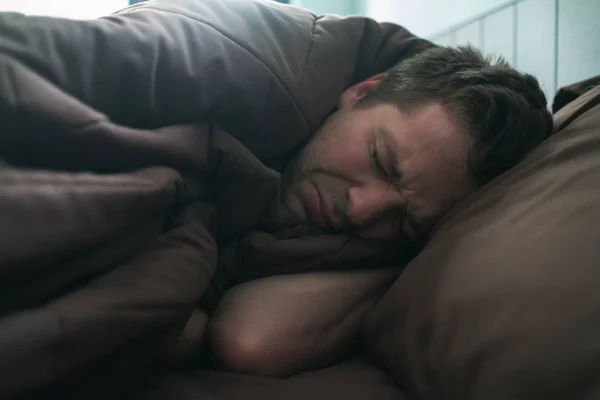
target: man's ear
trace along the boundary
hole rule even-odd
[[[385,73],[381,73],[373,76],[366,80],[356,84],[348,89],[342,93],[338,101],[338,108],[340,109],[344,108],[351,107],[360,99],[375,88],[379,83],[381,79],[385,76]]]

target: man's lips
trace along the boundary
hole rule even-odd
[[[326,201],[319,190],[317,189],[315,185],[311,185],[311,192],[308,197],[308,204],[310,211],[310,216],[311,222],[315,224],[318,227],[325,230],[333,230],[336,225],[335,223],[335,219]]]
[[[319,190],[317,188],[317,192],[320,200],[321,210],[322,215],[324,219],[327,224],[327,228],[335,231],[338,225],[335,217],[329,204],[325,199]]]

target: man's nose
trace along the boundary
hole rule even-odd
[[[397,209],[403,207],[404,202],[398,192],[386,185],[376,185],[372,186],[355,186],[348,189],[348,195],[349,199],[346,214],[347,219],[353,226],[362,227],[371,224],[379,218],[383,214],[393,209]]]

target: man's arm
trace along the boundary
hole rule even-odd
[[[227,292],[209,322],[207,334],[209,344],[217,359],[224,368],[232,371],[274,377],[282,377],[328,365],[347,355],[359,338],[359,327],[366,312],[376,303],[398,276],[400,270],[395,268],[364,271],[299,274],[264,278],[234,287]]]

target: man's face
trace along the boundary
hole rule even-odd
[[[468,140],[450,114],[441,105],[433,103],[405,114],[393,105],[382,104],[364,108],[353,108],[354,103],[367,92],[375,87],[380,77],[376,76],[349,89],[341,97],[337,111],[329,117],[284,173],[283,186],[283,199],[288,208],[302,219],[327,231],[352,234],[367,238],[420,240],[443,213],[474,189],[467,175]]]

